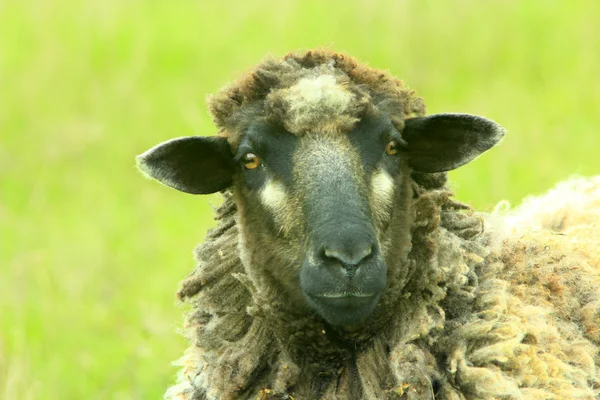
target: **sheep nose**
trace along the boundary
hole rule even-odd
[[[354,246],[338,247],[325,247],[322,254],[327,261],[341,264],[349,277],[353,277],[362,262],[369,258],[373,252],[373,244],[369,243],[362,243]]]

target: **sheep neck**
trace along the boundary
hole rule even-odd
[[[218,211],[219,226],[209,233],[206,241],[197,249],[198,267],[183,283],[178,295],[183,299],[189,299],[195,307],[187,317],[187,329],[193,342],[192,353],[183,357],[182,382],[193,380],[197,391],[209,390],[219,398],[247,398],[265,388],[281,392],[289,390],[314,398],[358,391],[365,393],[376,388],[392,390],[397,383],[392,372],[394,354],[404,347],[418,348],[424,358],[435,364],[428,344],[420,342],[420,337],[444,328],[445,318],[444,302],[449,292],[472,291],[468,277],[473,267],[464,255],[468,251],[473,251],[471,238],[480,232],[477,219],[460,211],[466,207],[449,199],[449,193],[443,188],[426,189],[415,183],[415,207],[418,211],[412,234],[413,249],[397,270],[408,268],[413,272],[391,280],[391,286],[382,300],[382,306],[363,327],[351,330],[334,329],[319,318],[311,315],[293,315],[281,305],[286,301],[275,301],[258,293],[252,280],[247,276],[237,253],[238,228],[235,222],[237,209],[230,195]],[[374,363],[386,363],[378,366],[376,376],[369,372]],[[466,268],[462,271],[446,271],[459,265]],[[448,276],[457,277],[453,282],[446,281]],[[356,382],[361,382],[362,387],[357,389]],[[315,375],[320,383],[315,384]]]

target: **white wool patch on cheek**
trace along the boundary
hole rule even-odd
[[[285,189],[281,183],[276,182],[272,181],[268,181],[264,188],[260,191],[260,195],[261,201],[265,207],[276,215],[281,214],[285,208],[287,195],[286,194]]]
[[[272,215],[275,222],[279,227],[280,232],[286,235],[288,234],[294,225],[293,210],[293,203],[287,194],[283,184],[275,181],[269,180],[260,192],[260,200],[263,205]]]
[[[378,220],[382,221],[389,218],[390,210],[392,205],[395,188],[394,179],[386,172],[380,169],[375,171],[371,180],[371,187],[374,211]]]

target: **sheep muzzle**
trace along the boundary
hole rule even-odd
[[[364,166],[361,161],[359,149],[344,136],[309,135],[302,139],[295,157],[296,168],[295,185],[300,188],[308,243],[307,254],[300,272],[300,285],[306,300],[325,320],[334,325],[353,325],[361,322],[371,314],[385,289],[387,269],[382,257],[370,201],[369,181],[370,177],[366,175]]]

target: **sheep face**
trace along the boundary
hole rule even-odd
[[[450,170],[468,162],[498,142],[505,133],[500,126],[485,118],[462,114],[443,114],[405,119],[401,132],[384,113],[373,112],[365,116],[349,130],[342,132],[324,129],[309,130],[300,134],[286,130],[283,126],[261,119],[249,123],[235,141],[222,137],[191,137],[175,139],[159,145],[138,157],[138,165],[142,171],[161,182],[184,192],[200,194],[232,189],[239,211],[241,256],[249,276],[262,293],[276,293],[277,301],[288,303],[290,309],[299,313],[316,312],[330,324],[344,326],[361,324],[372,313],[386,289],[386,278],[390,273],[388,266],[409,247],[411,223],[411,170],[438,172]]]
[[[251,126],[241,141],[234,158],[241,161],[241,169],[234,177],[235,194],[240,208],[242,240],[247,265],[252,265],[252,272],[258,276],[270,276],[288,299],[298,305],[297,310],[313,308],[331,324],[345,325],[358,323],[371,313],[386,288],[386,265],[382,251],[382,240],[387,234],[396,190],[395,179],[401,180],[407,169],[399,154],[400,136],[386,117],[364,119],[356,128],[345,134],[314,132],[299,136],[264,123]]]

